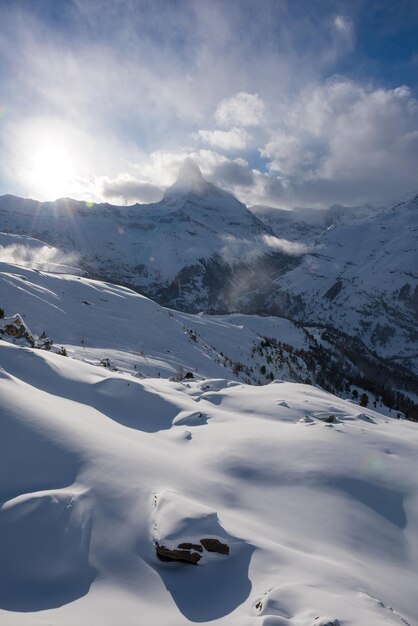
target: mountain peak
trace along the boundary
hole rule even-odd
[[[179,170],[177,180],[167,189],[166,194],[171,195],[171,192],[180,193],[182,194],[191,192],[196,193],[201,193],[210,185],[204,178],[198,166],[193,159],[188,157],[182,163]]]
[[[193,186],[202,184],[207,182],[203,177],[200,169],[193,159],[187,157],[183,162],[179,170],[177,180],[175,184],[179,185],[182,184],[186,186]]]

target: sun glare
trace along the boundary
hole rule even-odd
[[[52,139],[41,141],[41,143],[31,153],[26,176],[30,185],[37,189],[38,193],[46,199],[52,200],[67,194],[71,186],[71,182],[75,176],[75,162],[64,145]]]

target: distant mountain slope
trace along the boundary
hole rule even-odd
[[[326,227],[326,220],[327,210],[323,210],[304,208],[295,208],[292,210],[287,210],[261,205],[256,205],[249,208],[252,212],[278,235],[292,241],[311,243],[315,240],[315,238],[323,233]]]
[[[352,218],[348,211],[330,211],[326,219],[330,224],[321,235],[314,236],[311,250],[305,255],[301,264],[276,281],[276,291],[270,296],[268,310],[281,314],[285,312],[296,319],[326,323],[359,337],[368,345],[390,360],[401,363],[418,371],[418,195],[385,210],[357,212]]]
[[[323,235],[327,228],[345,223],[351,223],[371,217],[375,215],[383,209],[371,205],[351,206],[334,205],[327,209],[317,209],[298,207],[291,210],[279,209],[262,205],[255,205],[249,209],[276,233],[292,241],[301,241],[307,243],[313,243],[318,236]]]

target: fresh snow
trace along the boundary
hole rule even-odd
[[[3,470],[0,475],[0,624],[7,626],[110,626],[146,624],[176,625],[191,624],[317,626],[327,624],[379,626],[417,624],[416,583],[418,549],[418,479],[416,471],[416,426],[408,421],[388,419],[309,386],[278,381],[260,388],[222,379],[177,383],[155,378],[143,380],[58,355],[0,342],[0,445]],[[162,562],[156,557],[155,542],[173,549],[181,542],[199,541],[206,536],[229,544],[229,555],[204,552],[198,566]]]

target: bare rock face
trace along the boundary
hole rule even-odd
[[[188,550],[194,550],[199,552],[203,552],[203,549],[201,545],[199,544],[195,544],[187,542],[177,545],[179,549]]]
[[[209,552],[216,552],[222,554],[229,555],[229,547],[227,544],[223,543],[217,539],[211,538],[204,538],[200,540],[200,541],[204,548]]]
[[[158,557],[161,561],[170,562],[176,561],[196,565],[201,558],[201,555],[196,552],[192,552],[188,550],[184,549],[170,549],[165,546],[156,544],[156,552]]]
[[[184,542],[179,544],[177,548],[172,549],[160,544],[156,543],[156,553],[159,560],[166,562],[182,562],[194,565],[197,565],[198,561],[202,558],[203,546],[208,552],[212,552],[227,555],[229,554],[229,546],[215,538],[204,538],[200,540],[201,545],[190,542]]]

